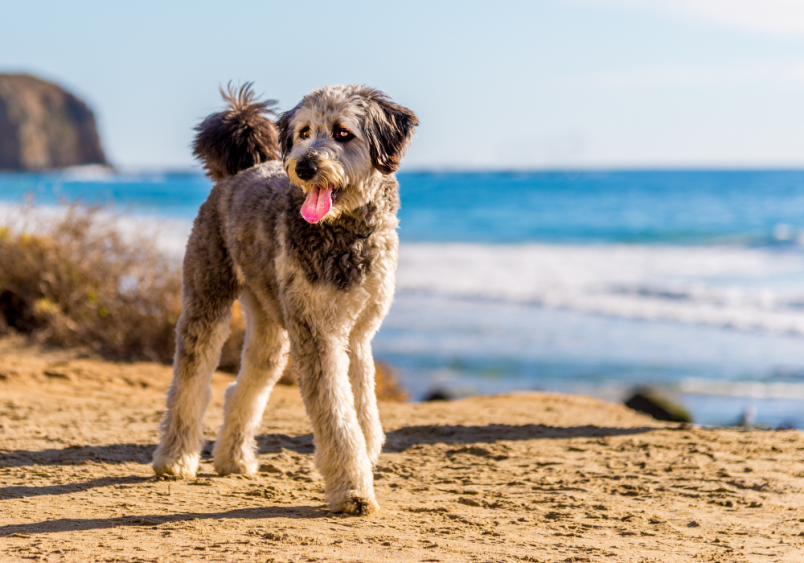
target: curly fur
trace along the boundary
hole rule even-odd
[[[277,130],[265,115],[270,105],[255,101],[248,87],[228,96],[229,108],[206,119],[199,127],[194,151],[217,182],[195,220],[184,261],[183,309],[178,325],[174,374],[153,466],[157,473],[194,476],[204,438],[202,418],[209,400],[209,382],[227,335],[231,304],[239,295],[247,321],[242,367],[235,384],[226,391],[223,424],[214,447],[214,463],[218,473],[253,473],[257,467],[254,438],[271,390],[286,365],[288,350],[299,375],[299,385],[314,431],[317,468],[323,477],[330,510],[364,515],[379,508],[374,497],[372,467],[379,457],[384,439],[376,402],[371,342],[392,302],[398,249],[398,183],[393,175],[418,123],[413,112],[390,101],[382,92],[361,86],[335,86],[312,91],[295,108],[279,117]],[[306,194],[326,183],[334,185],[332,209],[319,223],[307,223],[299,213]],[[299,162],[315,162],[317,173],[306,181],[296,171]],[[345,126],[354,134],[349,142],[335,140],[334,131]]]
[[[193,144],[193,154],[203,162],[209,176],[215,181],[262,163],[280,159],[280,148],[278,142],[278,132],[274,121],[266,116],[275,114],[273,108],[276,104],[274,100],[260,101],[256,100],[251,83],[247,83],[234,90],[230,84],[225,91],[221,88],[220,93],[229,106],[223,111],[209,115],[196,129],[197,135]]]

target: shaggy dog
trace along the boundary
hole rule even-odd
[[[224,422],[214,446],[214,464],[219,475],[257,472],[255,435],[272,388],[283,372],[289,352],[314,433],[316,467],[324,479],[330,510],[365,515],[379,508],[374,497],[372,469],[385,442],[376,402],[371,341],[392,303],[398,247],[398,184],[394,176],[418,121],[413,112],[396,104],[380,91],[356,85],[321,88],[310,93],[293,109],[279,116],[276,123],[268,117],[274,102],[257,102],[248,86],[223,94],[229,108],[206,118],[198,128],[193,150],[216,184],[199,211],[186,250],[183,269],[182,313],[178,323],[174,373],[153,466],[157,473],[194,477],[204,439],[202,417],[210,399],[209,383],[228,333],[232,303],[239,297],[245,314],[246,336],[240,373],[225,395]]]

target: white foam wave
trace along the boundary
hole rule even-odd
[[[112,182],[116,177],[116,172],[111,167],[104,165],[83,165],[68,167],[58,172],[58,179],[69,181],[94,182]]]
[[[125,215],[108,210],[101,210],[98,214],[98,219],[103,222],[114,222],[122,235],[131,241],[135,241],[144,235],[155,242],[157,248],[172,259],[179,260],[183,258],[185,248],[193,223],[186,219]],[[10,203],[0,203],[0,225],[7,225],[17,230],[32,232],[44,232],[54,222],[65,216],[68,208],[64,206],[33,206]]]
[[[46,172],[45,176],[51,181],[57,184],[63,182],[99,183],[108,184],[147,183],[163,183],[167,181],[167,171],[130,169],[115,169],[106,165],[79,165]]]
[[[688,378],[681,381],[679,389],[682,393],[740,397],[758,399],[803,400],[804,396],[804,383],[782,382],[737,381],[712,380],[697,378]]]
[[[530,303],[626,318],[669,321],[804,335],[804,256],[795,252],[729,247],[675,247],[616,245],[572,246],[552,245],[402,244],[397,285],[399,291],[432,293],[458,297],[496,299]]]
[[[804,335],[804,254],[793,250],[729,247],[673,247],[638,245],[559,245],[537,244],[511,245],[402,243],[396,290],[465,298],[490,299],[526,303],[623,318],[651,321],[665,321]],[[191,227],[190,220],[116,214],[109,211],[108,218],[117,222],[123,233],[135,238],[144,233],[153,237],[161,251],[180,261]],[[64,213],[65,207],[29,206],[0,203],[0,223],[22,225],[28,230],[39,230]]]

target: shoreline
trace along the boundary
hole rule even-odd
[[[591,395],[611,402],[622,402],[636,386],[657,386],[676,396],[692,412],[696,423],[717,426],[733,424],[752,403],[757,407],[757,422],[772,427],[785,426],[804,427],[804,380],[800,374],[801,340],[798,336],[753,333],[714,327],[607,317],[547,307],[525,306],[515,303],[446,298],[434,296],[397,293],[394,306],[374,340],[375,356],[387,361],[400,372],[400,380],[417,400],[437,388],[456,389],[460,395],[478,395],[519,390],[546,391]]]

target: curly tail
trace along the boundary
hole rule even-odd
[[[221,88],[221,95],[228,105],[224,111],[210,115],[196,128],[197,134],[193,143],[193,155],[201,160],[210,178],[217,181],[264,162],[281,159],[277,128],[273,120],[267,115],[273,115],[276,102],[272,100],[258,101],[252,89],[252,83],[247,83],[233,90],[230,84],[225,91]]]

